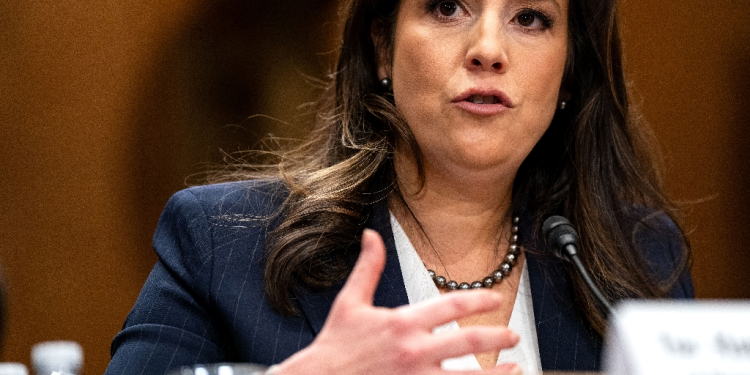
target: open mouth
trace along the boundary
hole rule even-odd
[[[492,95],[472,95],[465,99],[465,101],[470,102],[476,104],[500,104],[501,100],[496,96]]]
[[[476,115],[483,116],[490,116],[502,113],[510,109],[514,108],[514,104],[506,94],[497,88],[491,87],[475,87],[467,90],[455,97],[452,101],[460,110]]]

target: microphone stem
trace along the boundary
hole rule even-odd
[[[609,302],[604,296],[599,289],[593,282],[585,268],[576,253],[568,256],[569,257],[578,271],[581,276],[591,292],[593,293],[596,298],[605,309],[608,316],[612,315],[613,308]]]

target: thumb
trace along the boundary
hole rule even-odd
[[[376,231],[369,229],[365,229],[362,235],[361,244],[361,251],[358,259],[352,271],[339,295],[349,301],[372,305],[375,291],[384,268],[385,262],[385,247],[382,238]]]

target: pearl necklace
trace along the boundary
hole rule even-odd
[[[448,281],[446,277],[437,275],[433,270],[427,269],[428,273],[434,282],[438,289],[458,290],[462,290],[486,288],[490,288],[495,284],[500,282],[511,273],[513,268],[516,264],[520,254],[520,246],[518,245],[519,235],[518,236],[519,229],[518,225],[521,220],[517,216],[512,219],[511,234],[508,250],[504,258],[499,267],[481,281],[475,281],[471,283],[463,282],[459,283],[452,280]]]

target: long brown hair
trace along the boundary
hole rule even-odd
[[[637,249],[633,229],[641,224],[651,226],[643,212],[665,214],[676,222],[674,206],[663,193],[652,153],[653,142],[645,125],[628,103],[628,92],[623,70],[615,0],[571,0],[569,8],[569,52],[562,86],[570,95],[569,108],[556,114],[548,130],[521,166],[514,182],[513,203],[534,214],[534,235],[538,238],[542,220],[552,214],[563,214],[574,223],[582,239],[581,259],[608,299],[663,297],[689,263],[689,245],[684,233],[677,227],[684,244],[682,255],[670,280],[657,280],[647,271],[641,250]],[[336,70],[320,102],[313,130],[305,143],[280,155],[280,159],[260,172],[232,174],[234,178],[280,177],[285,183],[289,194],[278,215],[280,223],[269,235],[266,245],[265,283],[270,303],[282,314],[297,314],[291,296],[300,285],[312,289],[324,288],[343,281],[351,270],[352,262],[358,251],[358,241],[371,205],[394,191],[396,182],[392,161],[394,146],[403,144],[413,151],[421,175],[418,145],[386,92],[378,84],[376,50],[371,34],[375,24],[387,51],[391,46],[399,0],[348,0],[342,6],[343,36]],[[605,316],[577,274],[569,269],[577,304],[597,332],[605,330]]]

